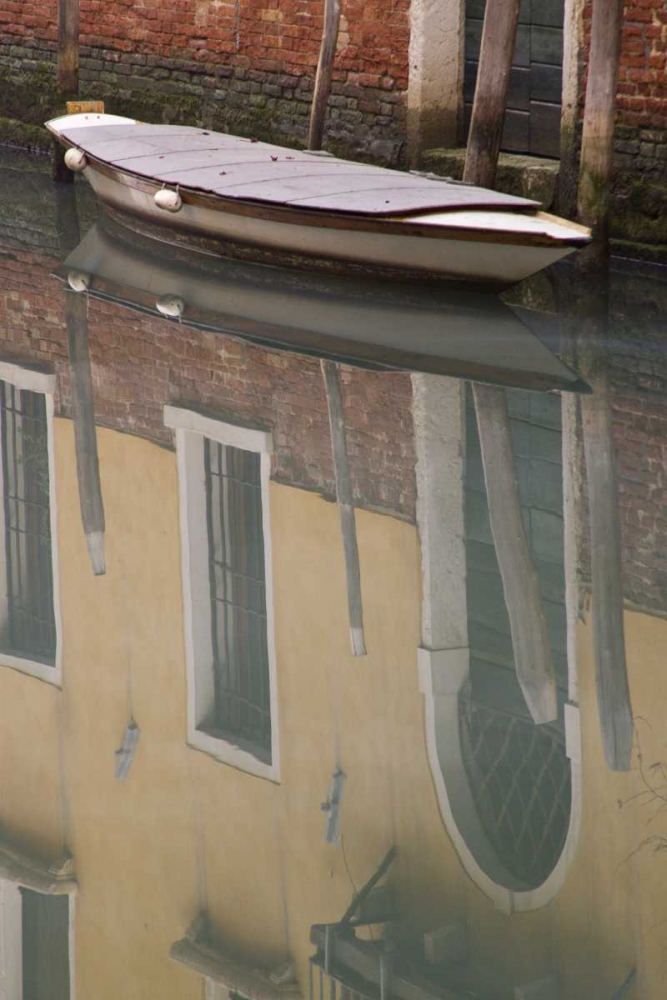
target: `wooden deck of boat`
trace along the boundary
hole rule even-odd
[[[66,140],[82,149],[91,157],[123,171],[162,183],[213,194],[221,197],[340,213],[387,216],[454,210],[524,210],[536,207],[537,203],[526,199],[463,184],[340,159],[326,154],[301,151],[239,137],[183,126],[132,124],[65,128],[61,134]]]

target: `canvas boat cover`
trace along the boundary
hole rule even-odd
[[[520,211],[539,207],[536,202],[498,192],[451,181],[344,160],[327,154],[296,150],[253,140],[186,126],[135,124],[62,127],[61,136],[93,158],[140,177],[232,199],[340,213],[387,216],[470,209]]]

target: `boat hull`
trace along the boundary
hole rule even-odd
[[[73,171],[83,171],[102,203],[140,222],[162,227],[167,241],[192,243],[192,237],[214,242],[214,253],[234,254],[234,247],[255,248],[282,263],[284,258],[322,266],[359,268],[402,275],[427,275],[496,290],[506,288],[549,266],[587,242],[591,235],[585,228],[538,211],[539,205],[532,200],[424,174],[385,169],[310,151],[300,151],[191,126],[149,125],[105,114],[78,114],[52,120],[46,127],[66,149],[65,161]]]
[[[400,226],[378,225],[375,231],[322,224],[320,220],[296,222],[277,220],[265,212],[241,213],[224,204],[207,205],[202,197],[193,203],[185,197],[180,212],[171,215],[156,206],[154,198],[161,186],[119,171],[103,170],[92,163],[85,168],[85,176],[101,202],[122,212],[127,223],[133,215],[172,233],[175,242],[196,235],[220,241],[220,252],[224,253],[226,241],[269,249],[280,259],[280,254],[291,254],[393,271],[418,272],[496,289],[506,288],[547,267],[573,251],[568,244],[546,246],[501,242],[490,239],[487,233],[470,231],[448,238],[440,234],[428,235],[395,232]]]

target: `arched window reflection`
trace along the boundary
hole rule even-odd
[[[524,523],[539,579],[557,679],[560,715],[553,725],[534,725],[516,679],[509,622],[492,538],[474,409],[469,395],[467,413],[466,512],[467,595],[471,674],[459,697],[459,723],[463,760],[479,820],[503,867],[527,889],[543,884],[557,863],[566,840],[570,820],[571,790],[570,763],[566,755],[563,710],[567,690],[566,621],[564,582],[560,397],[535,393],[507,391]]]

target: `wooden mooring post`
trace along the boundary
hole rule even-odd
[[[579,220],[593,228],[594,242],[576,260],[577,323],[581,331],[578,344],[581,370],[593,391],[581,399],[582,421],[588,497],[591,564],[593,636],[598,707],[605,758],[610,769],[621,771],[630,769],[633,738],[633,722],[625,649],[621,530],[611,394],[607,366],[609,314],[608,291],[608,227],[617,83],[622,30],[623,0],[594,0],[578,196]]]
[[[59,94],[65,97],[74,97],[78,95],[79,89],[79,40],[80,18],[80,0],[58,0],[58,38],[57,61],[57,85]]]
[[[591,38],[584,115],[578,194],[578,212],[580,220],[593,229],[596,242],[603,254],[607,253],[609,206],[612,166],[617,86],[623,23],[623,0],[593,0]]]
[[[519,18],[520,0],[487,0],[485,11],[477,78],[464,169],[464,179],[480,186],[492,188],[494,184],[505,116],[512,61],[514,52]]]
[[[327,102],[330,94],[334,60],[339,30],[340,18],[340,0],[325,0],[324,21],[323,32],[314,89],[308,137],[308,150],[317,151],[321,149],[326,115]]]
[[[58,94],[65,99],[77,97],[79,92],[79,68],[80,0],[58,0],[58,32],[56,77]],[[54,140],[53,179],[61,183],[73,183],[74,176],[64,163],[64,149]]]
[[[473,390],[492,532],[510,624],[517,678],[533,720],[537,723],[553,722],[558,712],[556,686],[552,655],[537,573],[533,563],[523,523],[505,389],[474,383]],[[518,24],[520,0],[487,0],[476,88],[463,179],[484,187],[494,187],[505,114],[510,75]]]

